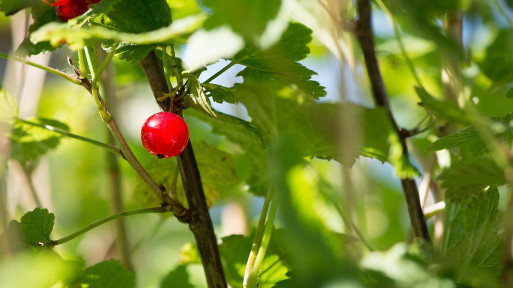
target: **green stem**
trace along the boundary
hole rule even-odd
[[[265,228],[260,247],[254,263],[254,266],[251,272],[248,280],[247,287],[256,288],[258,287],[258,280],[262,265],[270,240],[273,228],[274,221],[277,209],[277,204],[276,200],[272,200],[270,209],[267,221],[266,220]]]
[[[108,112],[106,108],[103,100],[100,95],[99,91],[99,87],[98,83],[100,75],[95,72],[98,71],[104,71],[101,69],[97,69],[99,70],[94,69],[95,65],[93,57],[89,51],[88,47],[85,47],[84,49],[87,62],[89,66],[91,72],[91,76],[93,80],[91,83],[91,91],[90,91],[93,96],[95,103],[104,122],[108,123],[112,120],[112,115]],[[104,60],[104,65],[106,62]]]
[[[231,62],[220,70],[205,81],[202,83],[205,84],[209,83],[213,80],[219,76],[230,68],[236,64],[233,60],[232,62]]]
[[[22,58],[1,53],[0,54],[0,58],[2,58],[15,61],[35,67],[43,70],[63,78],[68,81],[74,84],[81,85],[82,83],[77,77],[70,75],[66,73],[50,67],[29,61]]]
[[[145,208],[129,211],[124,212],[110,216],[95,222],[82,229],[71,234],[63,238],[56,240],[49,241],[47,244],[47,247],[53,247],[70,241],[91,230],[101,225],[113,220],[123,217],[140,214],[153,213],[162,213],[169,212],[169,208],[168,210],[167,207],[155,207],[151,208]]]
[[[124,158],[131,166],[134,170],[148,186],[153,193],[164,203],[170,206],[174,214],[178,217],[180,221],[184,221],[183,218],[187,216],[187,210],[179,203],[170,198],[165,189],[155,182],[155,181],[144,168],[135,156],[129,146],[111,114],[110,114],[99,93],[99,89],[96,87],[90,87],[92,88],[87,90],[92,94],[98,109],[104,121],[118,144]],[[96,77],[93,60],[88,48],[85,47],[85,57],[89,66],[93,78]],[[84,79],[89,83],[90,83],[88,79]]]
[[[408,55],[403,43],[401,35],[399,28],[395,19],[390,11],[383,2],[382,0],[375,0],[378,5],[388,17],[392,24],[396,38],[397,41],[402,54],[405,58],[408,66],[412,73],[416,82],[419,87],[423,87],[423,86],[417,74],[414,66],[413,63]]]
[[[162,56],[163,68],[166,80],[167,88],[168,86],[168,91],[173,91],[174,89],[171,82],[170,78],[168,74],[168,71],[166,63],[166,53],[167,55],[166,47],[163,47],[162,50]]]
[[[269,190],[266,195],[257,226],[254,239],[251,250],[249,255],[245,272],[243,288],[252,287],[248,286],[253,273],[254,273],[256,260],[257,256],[262,244],[263,236],[265,232],[265,222],[273,196],[272,190]]]
[[[86,78],[87,76],[87,67],[85,64],[86,60],[85,59],[85,51],[84,49],[80,49],[78,50],[79,64],[79,70],[81,75]]]
[[[68,137],[92,144],[97,146],[108,150],[116,154],[121,157],[123,157],[121,150],[117,147],[113,145],[97,141],[92,139],[77,135],[61,129],[45,124],[41,124],[29,121],[19,118],[18,119],[24,123],[37,127],[51,131],[62,135]]]
[[[92,87],[96,87],[98,84],[99,80],[100,80],[104,70],[106,69],[112,60],[115,54],[115,51],[119,43],[120,42],[116,42],[113,46],[111,51],[107,54],[107,56],[101,65],[96,71],[95,69],[94,76],[92,82]],[[93,67],[95,66],[91,66],[89,67]]]

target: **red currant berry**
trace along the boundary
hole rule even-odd
[[[83,14],[88,11],[89,8],[87,3],[82,0],[68,0],[70,1],[65,4],[60,6],[55,7],[56,13],[59,19],[60,19],[64,22],[66,22],[70,19],[74,18]]]
[[[45,3],[52,6],[60,6],[64,5],[70,1],[71,0],[41,0]]]
[[[183,119],[176,114],[169,112],[159,112],[149,117],[142,127],[141,134],[142,143],[145,149],[150,153],[160,158],[169,158],[179,155],[185,148],[189,139],[189,133],[187,125]]]

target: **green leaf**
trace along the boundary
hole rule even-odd
[[[82,276],[81,280],[83,287],[94,288],[128,288],[135,287],[135,273],[127,270],[119,261],[115,260],[109,260],[98,263],[93,266],[87,268],[84,272]]]
[[[23,234],[24,242],[33,247],[42,247],[46,245],[50,240],[50,235],[53,229],[55,217],[53,213],[49,213],[47,209],[36,208],[32,211],[28,212],[24,215],[22,217],[20,222],[21,226],[21,231]]]
[[[317,81],[310,80],[310,76],[287,75],[275,74],[268,73],[260,71],[250,68],[246,68],[236,75],[245,78],[251,78],[252,80],[256,80],[269,81],[273,80],[283,84],[284,85],[293,85],[306,94],[311,95],[313,99],[318,99],[327,95],[324,87],[320,85]]]
[[[252,170],[250,178],[246,180],[250,186],[252,192],[258,195],[264,195],[266,188],[264,180],[262,176],[265,174],[265,159],[267,159],[267,151],[261,134],[252,124],[236,117],[216,111],[216,119],[209,117],[205,114],[195,110],[188,109],[184,111],[186,115],[190,115],[202,121],[208,123],[212,128],[214,134],[224,136],[233,143],[237,144],[252,163]]]
[[[484,276],[489,273],[488,278],[493,278],[500,276],[502,265],[502,245],[503,237],[499,234],[498,227],[498,219],[499,213],[498,209],[499,197],[498,191],[496,187],[490,187],[486,191],[480,190],[458,204],[451,201],[446,201],[446,207],[444,221],[444,233],[442,239],[441,252],[450,263],[458,265],[459,269],[471,269],[472,273],[477,273],[486,274],[479,277],[474,274],[462,273],[460,280],[471,279],[475,280],[481,278],[481,284],[473,287],[482,287],[486,286],[490,287]]]
[[[484,74],[494,82],[509,81],[513,80],[513,71],[510,69],[513,65],[513,59],[511,59],[509,51],[513,50],[513,29],[503,29],[505,30],[500,30],[496,37],[490,46],[487,47],[484,60],[479,64]]]
[[[9,16],[14,14],[21,10],[29,7],[34,5],[41,4],[39,0],[1,0],[0,3],[0,11],[4,12],[6,16]]]
[[[450,167],[444,169],[438,177],[446,191],[446,198],[455,203],[459,203],[470,197],[485,187],[490,186],[499,186],[506,183],[504,172],[495,162],[490,159],[485,157],[477,158],[470,162],[465,162],[454,160]]]
[[[226,23],[230,26],[232,30],[241,35],[246,39],[252,40],[261,35],[265,30],[269,21],[276,17],[281,5],[281,0],[267,1],[262,1],[242,0],[238,1],[222,0],[203,0],[202,3],[212,9],[212,15],[206,24],[209,28],[220,26]]]
[[[237,174],[231,153],[230,154],[204,142],[193,142],[196,159],[202,178],[202,182],[208,206],[212,206],[219,197],[224,189],[237,182]],[[156,182],[165,186],[167,191],[175,191],[181,203],[186,206],[187,202],[181,179],[175,159],[155,159],[146,169]],[[139,201],[146,206],[150,206],[161,205],[154,193],[149,190],[144,182],[140,180],[136,186],[135,191]]]
[[[244,277],[245,269],[252,243],[252,238],[240,235],[232,235],[227,237],[222,238],[222,243],[219,247],[224,266],[223,266],[228,283],[233,287],[241,287]],[[288,278],[286,275],[289,269],[283,262],[278,254],[271,249],[269,249],[263,262],[258,282],[258,287],[272,288],[278,282]],[[271,237],[271,241],[273,241],[273,237]]]
[[[65,261],[57,254],[50,250],[43,249],[36,252],[38,253],[24,253],[16,255],[9,255],[9,257],[3,258],[0,264],[0,271],[1,287],[7,287],[77,287],[75,281],[80,268],[77,264],[71,261]]]
[[[222,188],[232,185],[238,180],[234,162],[231,154],[227,152],[220,150],[214,146],[210,145],[203,141],[193,142],[195,154],[201,174],[205,189],[211,189],[216,191],[216,194],[222,191]],[[206,201],[209,202],[213,205],[213,201]]]
[[[281,74],[291,76],[304,76],[309,77],[317,73],[296,62],[305,58],[310,52],[307,45],[312,39],[311,35],[312,31],[304,25],[297,23],[292,23],[283,34],[280,40],[274,45],[268,49],[264,50],[251,46],[246,48],[233,57],[233,61],[259,71],[276,74]]]
[[[350,166],[358,155],[374,157],[382,161],[387,161],[389,148],[388,139],[391,128],[389,121],[384,110],[376,109],[366,109],[360,106],[349,104],[343,106],[333,103],[317,103],[309,95],[298,89],[298,85],[288,85],[276,79],[265,80],[261,77],[253,78],[251,73],[246,76],[243,84],[234,85],[234,91],[237,100],[245,105],[254,125],[264,137],[266,143],[273,143],[284,134],[296,138],[300,149],[305,157],[317,157],[327,159],[335,159]],[[347,155],[341,155],[338,131],[341,131],[339,113],[350,110],[359,118],[355,121],[356,131],[361,132],[363,127],[362,138],[351,139],[359,150],[341,151]]]
[[[11,157],[23,164],[24,164],[32,160],[36,160],[50,150],[56,148],[60,142],[62,136],[61,134],[28,124],[18,119],[14,124],[13,129],[9,137],[11,140]],[[69,131],[69,127],[65,124],[56,120],[43,118],[35,118],[30,121],[33,122],[44,125],[48,125],[59,128],[63,130]]]
[[[169,6],[165,0],[124,0],[115,2],[111,8],[103,13],[93,15],[90,19],[90,24],[106,27],[124,32],[133,33],[147,32],[167,26],[171,24],[171,14]]]
[[[19,109],[17,101],[7,90],[4,90],[0,85],[0,125],[5,125],[12,126],[19,114]]]
[[[214,84],[210,84],[206,83],[208,84],[203,84],[207,96],[212,98],[213,101],[220,104],[224,102],[234,104],[236,103],[235,96],[232,91],[233,90],[220,85]]]
[[[467,161],[469,161],[479,157],[489,152],[486,142],[484,142],[479,132],[473,127],[469,127],[463,129],[456,133],[444,137],[430,144],[426,149],[429,151],[436,151],[444,149],[460,148],[462,157]],[[510,145],[513,141],[513,129],[512,125],[513,117],[513,113],[500,117],[492,118],[489,126],[494,130],[496,139],[508,145]]]
[[[171,270],[163,280],[160,286],[162,288],[174,288],[178,287],[183,288],[194,288],[194,286],[190,283],[189,278],[190,278],[185,265],[178,265],[175,269]]]
[[[51,45],[55,47],[60,45],[64,42],[67,43],[70,49],[75,50],[98,42],[105,41],[104,46],[107,50],[112,49],[115,40],[121,42],[117,52],[123,59],[130,60],[136,60],[143,57],[158,44],[165,43],[170,43],[176,38],[192,32],[198,28],[202,24],[205,19],[205,15],[198,15],[178,20],[165,27],[158,27],[149,32],[143,31],[122,30],[123,26],[117,27],[119,25],[106,25],[111,23],[109,22],[104,25],[94,22],[89,29],[68,25],[64,23],[49,23],[32,33],[31,38],[32,42],[50,41]]]
[[[420,174],[417,168],[413,166],[409,159],[405,156],[403,146],[400,141],[399,136],[395,133],[391,133],[388,138],[390,145],[390,151],[388,161],[394,166],[397,176],[402,179],[412,179]]]
[[[185,97],[184,101],[185,107],[190,107],[194,109],[202,112],[206,114],[211,117],[217,117],[211,106],[211,104],[202,87],[200,82],[194,75],[190,74],[188,77],[188,86],[189,92],[187,96]]]
[[[469,123],[468,117],[457,105],[457,104],[449,100],[445,100],[443,101],[436,99],[425,90],[419,87],[415,87],[416,92],[422,102],[421,105],[433,113],[434,113],[440,117],[460,123],[465,124]]]
[[[327,282],[335,277],[342,277],[353,274],[356,270],[350,267],[344,260],[346,254],[345,247],[339,236],[326,227],[323,214],[326,200],[320,192],[320,184],[318,172],[306,163],[299,148],[299,144],[293,136],[281,138],[272,148],[269,159],[267,174],[271,179],[281,213],[280,218],[287,230],[284,231],[284,240],[290,255],[292,267],[296,268],[302,287],[323,287],[323,282]]]
[[[455,287],[453,281],[439,277],[428,268],[428,264],[420,256],[409,251],[413,249],[404,243],[399,243],[387,251],[372,252],[367,254],[359,263],[364,270],[361,277],[367,281],[371,280],[370,284],[375,284],[367,287],[451,287]],[[380,282],[372,282],[377,280]]]

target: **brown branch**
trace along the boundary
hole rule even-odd
[[[402,136],[401,131],[392,113],[383,79],[380,71],[376,54],[371,23],[371,5],[370,0],[357,0],[357,8],[359,18],[356,23],[356,35],[362,50],[367,70],[367,73],[371,83],[374,100],[377,106],[385,108],[388,114],[390,120],[397,134],[400,138],[404,157],[408,158],[409,154],[406,142],[406,138]],[[402,178],[401,182],[413,230],[416,237],[422,238],[431,244],[431,240],[424,215],[421,207],[417,185],[413,179],[407,178]]]
[[[208,287],[223,288],[227,286],[221,262],[215,234],[213,226],[208,209],[198,168],[190,140],[185,149],[177,158],[182,180],[189,205],[190,219],[188,223],[190,229],[193,233],[201,256],[203,266],[206,276]],[[155,98],[158,99],[166,93],[169,93],[164,72],[162,65],[153,51],[146,56],[140,62],[147,77]],[[172,100],[167,99],[163,101],[157,101],[162,110],[167,111],[172,109],[174,113],[181,115],[181,108],[177,105],[172,105]]]

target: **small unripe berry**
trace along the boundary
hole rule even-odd
[[[189,139],[189,133],[187,125],[182,117],[170,112],[159,112],[149,117],[141,128],[141,138],[144,148],[150,153],[160,158],[170,158],[179,155],[185,148]]]

